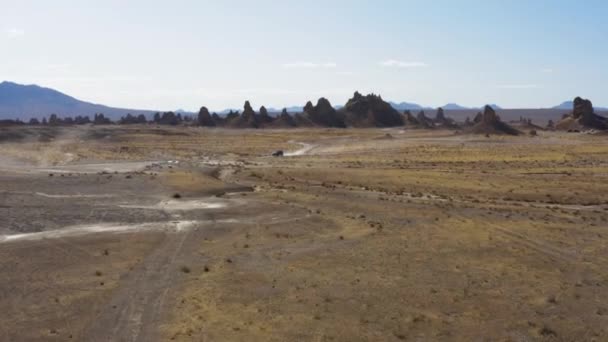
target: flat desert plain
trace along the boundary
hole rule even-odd
[[[550,132],[518,137],[460,135],[448,130],[356,129],[239,130],[127,125],[111,126],[2,128],[0,137],[0,341],[548,341],[607,341],[608,335],[608,136]],[[279,149],[285,152],[283,157],[270,156]]]

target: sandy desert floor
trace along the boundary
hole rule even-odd
[[[0,341],[545,341],[608,341],[608,137],[574,133],[539,132],[539,137],[460,136],[450,131],[376,129],[233,130],[137,126],[37,127],[2,128],[0,136]],[[286,157],[271,157],[275,150],[285,150]]]

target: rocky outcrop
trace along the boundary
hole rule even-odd
[[[434,126],[433,120],[431,119],[426,116],[424,111],[421,111],[417,114],[416,119],[418,120],[419,124],[420,127],[425,128],[433,128]]]
[[[591,101],[587,99],[583,99],[579,97],[576,97],[573,102],[573,110],[572,114],[574,118],[581,118],[594,114],[594,109]]]
[[[120,121],[119,119],[119,124],[145,124],[147,121],[146,117],[142,114],[136,116],[129,113],[125,116],[121,117]],[[78,117],[73,120],[73,123],[78,124],[79,117]]]
[[[480,112],[478,112],[475,116],[473,120],[473,124],[476,124],[481,122],[483,118],[483,114]]]
[[[491,106],[485,106],[481,121],[483,123],[490,125],[500,121],[499,117]]]
[[[573,108],[572,112],[566,115],[555,125],[556,129],[561,130],[573,131],[578,130],[587,130],[591,129],[600,130],[608,130],[608,119],[595,113],[592,103],[589,100],[578,97],[573,100]]]
[[[164,125],[177,125],[181,123],[182,123],[183,119],[180,113],[176,114],[174,112],[170,111],[171,112],[155,113],[155,114],[153,118],[153,122],[157,124]]]
[[[228,127],[239,128],[260,128],[260,122],[258,117],[251,106],[249,101],[245,101],[244,108],[242,114],[239,116],[235,117],[228,122]]]
[[[243,109],[243,114],[242,112],[241,116],[248,119],[251,118],[255,118],[256,114],[251,105],[249,101],[245,101]]]
[[[285,108],[284,108],[279,116],[270,123],[270,127],[277,128],[285,128],[294,127],[296,126],[296,122],[294,118],[289,114]]]
[[[544,128],[538,125],[534,124],[531,118],[527,118],[522,116],[520,116],[519,120],[515,121],[511,121],[511,124],[516,128],[523,131],[530,130],[536,130],[534,131],[544,130]]]
[[[443,108],[442,109],[441,107],[437,109],[436,118],[435,116],[434,122],[436,126],[440,126],[446,128],[457,128],[458,126],[455,122],[455,121],[451,119],[446,117]]]
[[[324,98],[320,98],[314,107],[310,101],[305,105],[303,115],[306,118],[316,125],[328,127],[338,127],[342,128],[346,126],[343,115],[342,115],[336,111],[328,100]],[[307,120],[300,120],[304,122]]]
[[[419,126],[419,122],[415,116],[408,110],[405,110],[403,114],[403,119],[404,123],[406,126],[417,127]]]
[[[209,127],[213,127],[217,125],[215,121],[209,112],[207,108],[203,106],[200,110],[198,115],[197,120],[199,126]]]
[[[258,117],[259,122],[263,125],[271,123],[273,120],[273,118],[269,115],[267,109],[264,107],[266,106],[261,106],[259,112],[259,119]]]
[[[308,113],[312,113],[314,110],[314,106],[311,101],[307,101],[303,109],[303,112]]]
[[[379,95],[371,94],[364,96],[357,92],[355,92],[352,98],[348,100],[344,107],[340,111],[344,116],[346,125],[356,127],[391,127],[404,125],[404,120],[400,113],[392,107],[389,103],[384,101]]]
[[[294,115],[294,120],[297,127],[314,127],[318,125],[312,121],[311,120],[305,113],[298,113]]]
[[[104,114],[100,113],[98,113],[94,115],[93,124],[98,125],[104,125],[111,124],[112,122],[110,119],[105,117]],[[49,124],[52,124],[53,118],[52,120],[54,113],[49,120]]]
[[[446,121],[446,119],[443,108],[439,107],[437,110],[435,120],[437,122],[441,122],[439,123]]]
[[[240,116],[240,113],[237,111],[230,110],[228,114],[226,115],[225,119],[226,123],[228,123],[236,119]]]
[[[219,126],[223,126],[225,125],[227,121],[227,117],[221,116],[214,112],[211,116],[212,116],[212,118],[218,127]]]
[[[490,135],[488,134],[511,135],[519,135],[520,131],[512,127],[506,123],[500,120],[500,117],[496,113],[492,107],[486,105],[483,114],[478,114],[475,119],[476,122],[469,132],[476,134],[483,134]]]

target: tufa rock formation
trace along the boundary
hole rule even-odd
[[[228,123],[238,118],[240,114],[239,114],[238,110],[237,112],[230,110],[228,114],[226,115],[225,119],[226,123]]]
[[[103,113],[98,113],[94,115],[93,124],[98,125],[105,125],[112,124],[112,121],[108,118],[106,118]],[[49,125],[53,125],[56,120],[56,115],[52,114],[49,120]]]
[[[483,114],[478,114],[475,119],[475,125],[471,128],[471,132],[477,134],[486,134],[484,135],[496,134],[519,135],[520,132],[506,123],[502,122],[492,107],[486,105]]]
[[[266,106],[261,106],[259,112],[259,121],[262,125],[267,124],[273,121],[273,118],[269,115],[267,109],[264,107]]]
[[[121,117],[119,121],[117,122],[120,124],[145,124],[147,121],[146,117],[142,114],[135,116],[129,113],[125,116]],[[78,123],[77,122],[79,118],[78,116],[75,120],[74,118],[74,123]]]
[[[456,128],[458,127],[456,123],[452,119],[448,118],[445,116],[443,108],[442,109],[441,107],[437,109],[436,118],[435,116],[434,123],[437,125],[439,125],[445,128]]]
[[[309,100],[305,106],[303,114],[304,118],[295,119],[303,124],[307,124],[305,118],[314,124],[317,125],[329,127],[338,127],[342,128],[346,127],[343,116],[334,109],[331,104],[328,100],[324,98],[320,98],[318,101],[316,106],[313,106]]]
[[[364,96],[357,92],[355,92],[352,98],[348,100],[346,104],[340,111],[344,116],[345,122],[348,126],[359,127],[388,127],[401,126],[405,123],[400,113],[396,110],[388,103],[383,100],[379,95],[371,94]]]
[[[198,125],[208,127],[212,127],[216,126],[216,122],[210,114],[207,108],[203,106],[200,110],[198,115],[197,122],[198,120]]]
[[[608,130],[608,119],[595,113],[591,101],[578,97],[574,99],[573,106],[573,111],[569,114],[566,115],[555,125],[556,129],[561,130],[573,131],[589,129],[604,130]]]
[[[228,121],[228,127],[239,128],[260,128],[260,122],[258,117],[252,108],[249,101],[245,101],[243,113],[239,116],[234,117]]]
[[[433,120],[429,118],[425,115],[425,112],[421,110],[417,115],[417,117],[416,117],[419,123],[419,126],[423,128],[433,128],[434,126]]]
[[[443,108],[439,107],[437,110],[436,116],[435,119],[436,122],[442,122],[446,120],[446,119]]]
[[[583,117],[594,113],[594,109],[591,101],[587,99],[583,99],[579,97],[576,97],[573,102],[573,110],[572,115],[576,118],[581,118]]]
[[[222,117],[218,115],[218,114],[214,112],[211,116],[212,116],[213,121],[219,126],[223,126],[226,122],[227,118],[226,117]]]
[[[523,131],[530,130],[540,131],[544,130],[544,128],[533,123],[532,119],[521,116],[520,116],[519,120],[512,121],[509,123],[513,124],[513,126],[519,130]]]
[[[416,117],[408,110],[405,110],[403,114],[403,120],[405,125],[407,126],[411,126],[416,127],[420,124]]]
[[[296,126],[296,122],[294,118],[289,114],[285,108],[284,107],[281,113],[270,125],[271,127],[276,128],[283,128],[294,127]]]
[[[306,113],[296,113],[294,116],[294,120],[297,127],[313,127],[317,125],[312,121],[311,120]]]

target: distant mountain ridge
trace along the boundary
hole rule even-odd
[[[398,102],[389,101],[389,104],[395,109],[400,111],[409,110],[426,110],[433,109],[430,107],[424,107],[416,103],[402,102],[396,103]]]
[[[449,103],[439,108],[441,108],[445,110],[484,110],[486,106],[479,107],[470,107],[462,106],[456,103]],[[503,109],[503,108],[496,104],[488,104],[487,106],[488,106],[494,110],[499,110]]]
[[[434,110],[438,108],[441,108],[445,110],[481,110],[485,107],[468,107],[460,105],[456,103],[448,103],[443,106],[437,107],[433,107],[420,105],[415,103],[405,102],[399,102],[389,101],[392,107],[400,111],[408,110],[412,111],[429,110]],[[489,106],[495,110],[499,110],[503,108],[495,104],[489,104]]]
[[[146,110],[116,108],[98,104],[82,101],[53,89],[34,85],[23,85],[11,82],[5,81],[0,84],[0,119],[13,119],[18,118],[23,120],[35,117],[41,117],[56,114],[61,117],[68,116],[85,115],[92,116],[97,113],[102,113],[107,117],[114,119],[118,119],[128,113],[150,115],[156,111]]]
[[[470,108],[459,105],[455,103],[449,103],[441,107],[442,108],[445,110],[465,110],[470,109]]]
[[[568,110],[572,108],[573,106],[573,101],[565,101],[560,104],[551,108],[556,109],[561,109]]]

